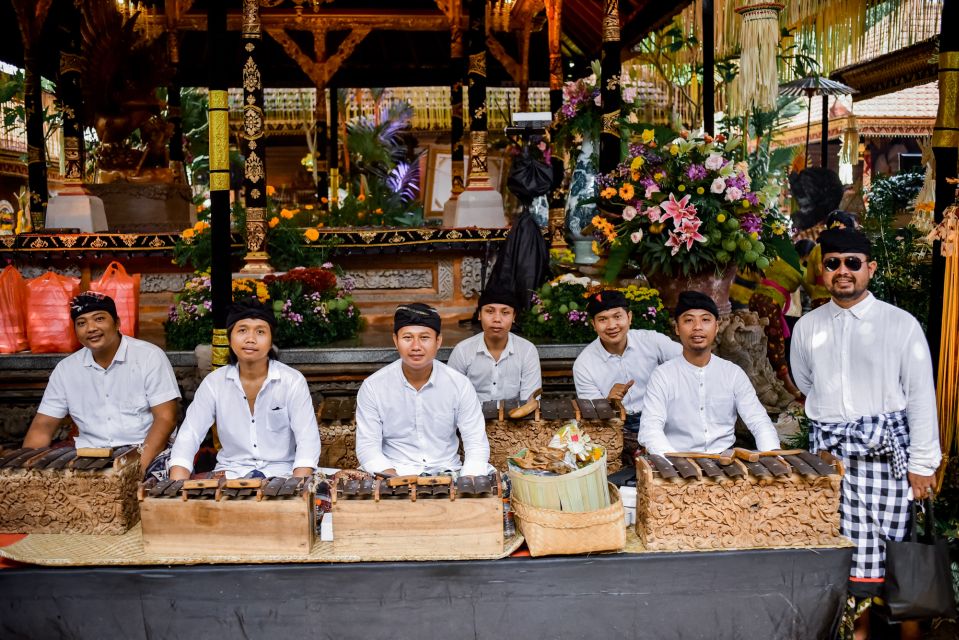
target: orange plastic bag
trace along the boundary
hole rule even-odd
[[[79,279],[48,272],[27,282],[27,333],[30,349],[33,353],[62,352],[73,352],[80,348],[70,316],[70,300],[80,293]]]
[[[0,353],[14,353],[28,349],[28,344],[26,326],[26,292],[25,283],[19,271],[9,264],[0,274]]]
[[[90,291],[100,293],[110,297],[114,300],[120,320],[120,332],[131,337],[137,337],[139,330],[139,318],[140,274],[129,275],[123,266],[118,262],[111,262],[100,279],[90,283]]]

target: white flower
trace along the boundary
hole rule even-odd
[[[634,219],[637,214],[637,209],[633,206],[626,206],[623,211],[622,216],[625,221],[630,221]]]
[[[630,239],[634,244],[638,244],[642,239],[643,235],[642,230],[637,230],[630,235]]]
[[[705,168],[712,171],[716,171],[720,170],[723,166],[724,160],[722,156],[714,153],[709,155],[704,162]]]
[[[726,186],[725,179],[718,177],[711,182],[710,191],[715,194],[721,194],[725,190]]]
[[[726,200],[732,202],[739,201],[742,197],[742,191],[737,187],[733,186],[726,189]]]

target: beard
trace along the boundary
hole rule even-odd
[[[834,299],[845,301],[855,300],[861,297],[867,291],[868,283],[860,285],[853,279],[851,289],[842,288],[845,282],[839,283],[835,281],[827,288]]]

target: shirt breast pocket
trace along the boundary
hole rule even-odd
[[[291,428],[290,416],[286,406],[274,406],[269,409],[267,424],[270,431],[279,432],[289,431]]]

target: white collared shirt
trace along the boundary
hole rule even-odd
[[[474,388],[480,401],[519,399],[524,402],[529,399],[533,392],[542,387],[541,370],[538,352],[535,345],[523,338],[508,332],[507,343],[497,362],[491,355],[482,332],[456,344],[448,361],[448,366],[468,377]]]
[[[401,475],[462,469],[464,475],[483,475],[487,473],[490,450],[480,403],[470,382],[466,377],[435,359],[431,374],[426,384],[418,392],[407,380],[402,370],[402,360],[397,360],[379,370],[364,381],[357,395],[356,424],[356,451],[361,467],[371,473],[393,468]],[[458,451],[457,429],[462,437],[465,460],[461,464]]]
[[[673,359],[656,368],[647,385],[638,438],[651,454],[661,455],[671,452],[692,452],[719,453],[733,446],[735,439],[735,422],[738,414],[755,437],[758,450],[767,451],[780,448],[779,438],[769,417],[746,374],[739,366],[712,354],[705,367],[694,366],[683,357]]]
[[[574,362],[573,373],[577,397],[585,399],[606,399],[614,384],[635,381],[622,401],[627,413],[634,414],[642,410],[646,385],[654,369],[661,364],[682,354],[682,346],[656,331],[631,329],[628,333],[626,349],[621,357],[607,351],[598,338],[586,346]]]
[[[194,457],[211,426],[216,423],[221,449],[217,456],[216,470],[225,470],[227,478],[242,477],[256,469],[268,477],[290,475],[296,467],[316,468],[320,452],[320,437],[312,401],[305,377],[294,368],[271,359],[268,374],[256,397],[252,416],[236,365],[229,365],[213,371],[202,381],[187,412],[172,449],[169,466],[181,466],[192,471]]]
[[[797,386],[806,396],[805,411],[808,418],[825,423],[849,422],[900,410],[906,410],[910,438],[908,471],[924,475],[933,474],[941,461],[934,380],[929,347],[918,321],[906,311],[879,300],[869,293],[867,297],[849,309],[844,309],[832,301],[804,315],[796,324],[791,345],[792,372]]]
[[[37,413],[59,419],[69,414],[78,428],[76,447],[112,447],[143,443],[154,421],[151,407],[180,398],[179,387],[171,365],[164,352],[153,344],[123,335],[112,363],[105,369],[97,364],[90,349],[84,347],[63,359],[52,372]]]

